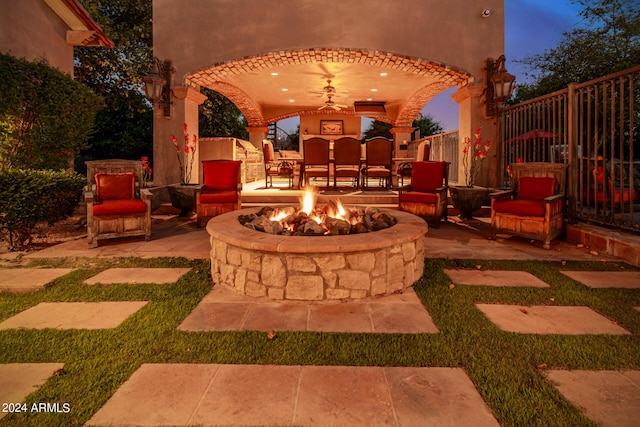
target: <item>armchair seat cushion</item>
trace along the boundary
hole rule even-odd
[[[545,203],[540,201],[521,199],[514,199],[516,200],[495,201],[492,207],[495,212],[515,215],[519,216],[540,217],[545,217]]]
[[[367,167],[364,171],[365,175],[369,177],[387,177],[391,174],[391,170],[383,166],[369,166],[371,167]]]
[[[404,192],[399,195],[399,203],[421,203],[432,204],[437,202],[437,198],[435,193],[422,192],[414,191],[410,191],[408,192]]]
[[[200,196],[200,203],[207,204],[232,203],[236,203],[238,199],[238,194],[236,190],[210,190],[205,187],[202,192]]]
[[[113,199],[109,200],[105,200],[93,205],[93,216],[117,215],[144,214],[147,210],[147,204],[139,199]]]

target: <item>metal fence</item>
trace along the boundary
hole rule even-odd
[[[448,132],[426,137],[410,142],[408,146],[408,157],[416,158],[417,154],[417,148],[420,143],[424,141],[428,142],[430,146],[429,160],[436,161],[445,161],[450,162],[449,173],[449,182],[452,184],[457,184],[458,176],[458,154],[459,146],[458,142],[459,134],[458,130]]]
[[[503,109],[500,113],[501,138],[502,142],[500,155],[502,184],[507,187],[509,178],[505,169],[510,163],[540,161],[568,164],[568,212],[570,221],[581,220],[602,225],[640,232],[640,141],[640,65],[589,82],[569,85],[566,89]]]

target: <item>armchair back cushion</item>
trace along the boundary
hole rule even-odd
[[[236,190],[239,182],[240,166],[241,161],[203,161],[203,182],[205,191],[228,190]]]
[[[130,199],[134,198],[134,187],[135,183],[133,173],[99,173],[95,175],[96,189],[96,195],[99,200]]]
[[[540,201],[548,197],[555,195],[555,187],[556,181],[554,177],[533,177],[521,176],[519,182],[518,199],[535,200]]]
[[[412,178],[411,187],[413,191],[424,192],[433,192],[438,188],[443,187],[444,166],[444,162],[415,161],[417,162],[412,162]]]

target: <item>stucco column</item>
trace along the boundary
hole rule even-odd
[[[406,146],[403,148],[399,147],[402,145],[406,145],[411,139],[415,128],[411,127],[394,127],[390,130],[394,137],[394,157],[407,157],[407,153],[408,151]]]
[[[269,128],[265,126],[247,126],[246,129],[249,133],[249,140],[257,149],[262,150],[262,142],[267,136]]]
[[[491,187],[495,187],[497,182],[497,174],[495,171],[498,159],[499,148],[497,143],[498,139],[498,134],[497,117],[486,120],[484,112],[485,108],[483,96],[484,90],[484,86],[478,85],[468,85],[461,88],[450,97],[459,105],[459,139],[458,162],[458,177],[450,176],[450,180],[457,185],[465,185],[465,170],[462,162],[463,156],[463,145],[466,138],[470,137],[473,143],[475,140],[475,130],[480,126],[482,126],[481,138],[485,141],[487,140],[491,141],[491,147],[483,163],[479,174],[476,180],[475,185]]]
[[[174,146],[171,140],[171,135],[175,135],[181,143],[183,139],[183,125],[187,123],[187,130],[191,137],[198,136],[198,105],[206,100],[206,95],[201,94],[198,90],[186,87],[173,87],[172,92],[171,117],[164,117],[162,110],[158,108],[154,108],[154,149],[153,172],[153,181],[155,185],[168,185],[180,182],[180,167]],[[200,166],[196,151],[191,178],[191,183],[197,183]],[[182,151],[179,156],[185,156]]]

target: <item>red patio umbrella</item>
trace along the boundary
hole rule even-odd
[[[555,138],[560,136],[558,135],[544,130],[538,129],[534,129],[510,139],[505,142],[510,142],[530,140],[536,139],[547,138]]]

